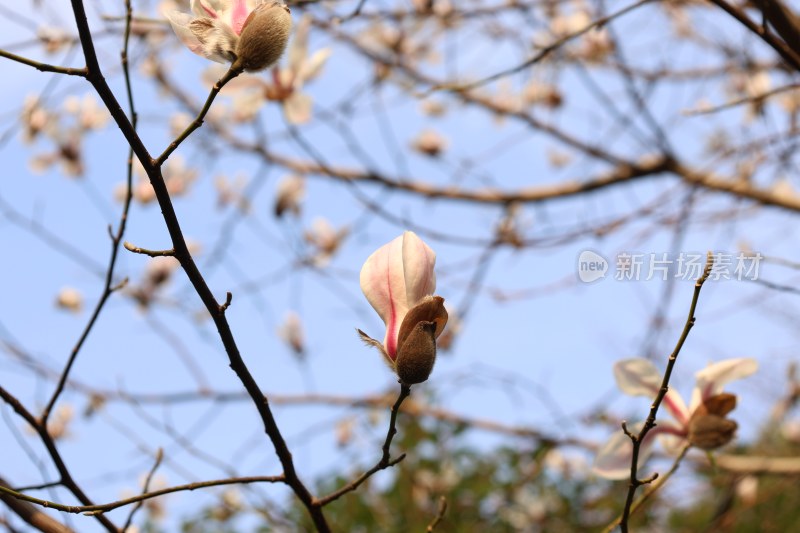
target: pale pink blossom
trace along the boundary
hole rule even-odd
[[[395,371],[402,382],[408,384],[418,383],[426,380],[432,370],[436,354],[435,340],[442,332],[447,321],[447,312],[444,307],[444,299],[433,295],[436,285],[436,278],[434,270],[436,256],[432,249],[413,232],[407,231],[400,236],[378,249],[366,261],[360,273],[360,284],[364,295],[387,326],[382,344],[359,330],[364,341],[380,350],[387,362]]]
[[[23,142],[28,143],[32,142],[42,133],[52,136],[58,129],[58,119],[56,115],[44,108],[38,96],[28,95],[24,101],[20,120],[23,126]]]
[[[338,250],[345,238],[349,235],[350,229],[346,226],[338,228],[334,228],[328,220],[323,218],[318,217],[313,220],[309,229],[303,233],[306,241],[316,249],[311,259],[312,263],[319,268],[327,265],[333,256]]]
[[[298,359],[302,360],[305,355],[305,336],[302,322],[300,317],[295,311],[290,311],[286,313],[284,321],[277,331],[279,336],[291,349],[293,353]]]
[[[650,430],[641,444],[638,461],[643,464],[651,452],[655,437],[659,436],[661,443],[669,453],[678,453],[686,444],[707,450],[714,449],[730,441],[737,426],[735,422],[724,417],[735,407],[736,396],[722,392],[724,385],[732,381],[746,377],[757,371],[757,362],[749,357],[719,361],[696,373],[696,383],[688,408],[681,395],[670,388],[663,400],[662,407],[673,419],[658,418],[656,427]],[[631,396],[644,396],[652,400],[657,396],[663,378],[653,363],[645,359],[637,358],[617,362],[614,366],[614,375],[621,391]],[[623,479],[630,475],[632,446],[630,438],[620,430],[600,449],[594,463],[593,471],[603,477],[611,479]],[[629,425],[629,430],[635,433],[641,428],[641,424]]]
[[[105,127],[108,123],[110,119],[110,115],[106,108],[100,105],[97,99],[92,95],[87,93],[82,98],[72,95],[65,100],[63,105],[66,112],[75,117],[79,128],[83,131],[97,130]]]

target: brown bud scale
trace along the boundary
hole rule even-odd
[[[236,51],[237,59],[233,64],[233,68],[241,68],[248,71],[258,71],[269,67],[278,61],[286,48],[291,30],[292,22],[288,7],[278,1],[268,4],[261,4],[252,11],[243,25]]]

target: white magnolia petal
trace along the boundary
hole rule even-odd
[[[661,386],[663,377],[651,361],[640,358],[618,361],[614,366],[614,376],[621,391],[633,396],[645,396],[652,400],[656,397]],[[681,425],[687,425],[690,413],[682,397],[674,389],[669,389],[662,404]]]
[[[194,24],[190,27],[195,33],[203,47],[201,55],[216,62],[225,63],[233,61],[236,57],[235,52],[238,41],[238,36],[233,33],[230,26],[219,20],[212,20],[212,25],[202,24],[204,25]]]
[[[414,306],[426,296],[435,293],[436,281],[434,268],[436,256],[433,250],[414,233],[410,231],[405,231],[402,237],[402,261],[405,284],[406,303],[409,309]]]
[[[306,13],[301,19],[296,28],[295,34],[287,52],[288,60],[288,70],[296,77],[306,59],[308,47],[308,39],[311,22],[310,16]]]
[[[190,15],[176,11],[170,11],[166,15],[174,31],[182,43],[186,46],[193,52],[199,55],[204,55],[202,51],[203,46],[194,33],[189,27],[189,25],[193,19]]]
[[[661,375],[653,363],[648,360],[641,358],[634,358],[619,361],[614,364],[613,370],[616,381],[620,390],[629,395],[636,396],[643,396],[654,398],[660,387],[662,379]]]
[[[302,65],[298,72],[295,82],[295,86],[299,87],[307,81],[314,79],[320,74],[324,65],[333,51],[329,48],[324,48],[317,51],[306,61]]]
[[[692,397],[690,409],[693,411],[704,400],[722,392],[724,386],[728,383],[751,375],[756,372],[758,368],[758,364],[756,360],[751,358],[735,358],[717,362],[696,373],[696,385]]]
[[[620,431],[613,434],[603,447],[599,450],[595,458],[592,469],[595,474],[607,479],[618,480],[628,478],[630,473],[632,454],[633,449],[631,439],[624,432]],[[651,453],[658,427],[656,427],[647,434],[640,447],[638,460],[640,469]],[[635,434],[641,430],[643,423],[638,423],[632,426],[628,426],[629,430]]]
[[[304,124],[310,121],[312,114],[312,106],[313,102],[311,97],[305,93],[293,92],[290,96],[283,101],[283,108],[286,119],[289,123],[296,124]]]

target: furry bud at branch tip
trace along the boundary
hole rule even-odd
[[[395,365],[396,373],[402,382],[409,385],[423,382],[427,380],[434,366],[436,355],[436,345],[435,336],[436,324],[432,322],[417,322],[398,351]]]
[[[270,4],[261,4],[252,11],[245,22],[236,49],[237,60],[233,63],[234,69],[238,67],[248,71],[257,71],[267,68],[278,61],[286,48],[291,30],[292,24],[289,7],[279,2],[274,2]]]
[[[712,450],[729,443],[733,438],[739,425],[734,421],[724,417],[736,407],[737,399],[735,395],[728,393],[720,393],[706,399],[695,411],[689,420],[687,440],[694,446],[704,450]]]

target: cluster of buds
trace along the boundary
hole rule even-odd
[[[444,330],[448,317],[442,297],[434,295],[436,280],[434,269],[436,253],[413,232],[407,231],[400,236],[378,249],[366,261],[360,273],[360,284],[364,295],[386,325],[386,332],[382,343],[358,329],[361,339],[379,350],[388,364],[397,374],[401,383],[410,385],[426,381],[434,366],[436,355],[436,339]]]

